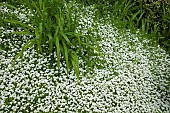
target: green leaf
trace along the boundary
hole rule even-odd
[[[68,44],[72,44],[71,43],[67,36],[62,32],[59,33],[64,37],[64,38]]]
[[[64,42],[63,40],[62,43],[64,50],[64,55],[66,63],[67,70],[67,74],[68,74],[68,70],[70,66],[69,67],[68,58],[68,49],[65,43]]]
[[[39,50],[42,54],[41,42],[41,40],[38,30],[38,28],[36,28],[35,31],[36,40],[38,48],[38,52]]]
[[[64,19],[62,14],[61,9],[62,8],[58,7],[60,15],[60,20],[62,27],[64,24]]]
[[[28,28],[32,30],[34,30],[34,28],[30,26],[28,26],[28,25],[23,23],[16,20],[8,20],[6,19],[3,21],[15,24],[18,24],[24,27]]]
[[[33,46],[35,43],[35,39],[31,39],[30,41],[26,42],[24,46],[23,46],[21,51],[20,51],[18,55],[16,55],[13,61],[14,61],[15,63],[18,58],[23,56],[23,52],[28,48]]]
[[[71,61],[76,75],[79,80],[79,64],[78,57],[76,53],[77,52],[72,51],[71,55],[70,53],[71,59]]]
[[[129,0],[127,4],[125,6],[123,10],[123,12],[124,14],[128,12],[129,10],[133,5],[132,3],[131,5],[131,0]]]
[[[56,43],[57,53],[57,65],[60,70],[60,49],[59,38],[56,34],[55,32],[55,36],[54,36],[56,40],[56,41],[55,45]]]
[[[42,14],[40,10],[37,6],[35,2],[32,0],[32,2],[37,11],[41,18],[43,18]]]
[[[46,35],[49,37],[49,51],[52,52],[53,48],[53,39],[51,34]]]
[[[135,13],[131,19],[132,22],[140,12],[140,10],[136,13]]]
[[[43,28],[42,23],[39,23],[39,30],[41,36],[43,32]]]
[[[63,26],[61,20],[60,22],[60,17],[56,14],[55,16],[58,22],[57,22],[59,26],[61,32],[63,32]]]
[[[10,34],[16,34],[18,35],[22,34],[29,35],[33,35],[33,33],[26,31],[23,31],[19,32],[13,32]]]
[[[6,3],[0,3],[0,5],[5,5],[11,8],[18,10],[18,8],[16,8],[16,7]]]
[[[39,0],[39,5],[41,10],[43,10],[43,4],[42,0]]]
[[[145,30],[145,21],[146,20],[142,19],[142,30],[143,34]]]

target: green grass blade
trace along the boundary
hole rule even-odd
[[[129,11],[129,10],[133,5],[132,3],[131,5],[131,0],[129,0],[127,4],[125,6],[123,12],[124,14]]]
[[[60,70],[60,49],[59,38],[55,33],[55,38],[56,42],[55,42],[57,50],[57,65]]]
[[[28,26],[28,25],[23,23],[16,20],[8,20],[6,19],[3,21],[15,24],[18,24],[24,27],[28,28],[32,30],[34,30],[34,28],[30,26]]]
[[[136,13],[135,13],[131,19],[132,22],[140,12],[140,10]]]
[[[37,44],[38,50],[39,51],[42,53],[41,43],[40,34],[39,36],[38,28],[36,28],[35,31],[36,40]]]
[[[67,36],[62,32],[59,33],[64,37],[64,38],[68,44],[72,44],[71,43]]]
[[[137,20],[137,26],[139,26],[139,22],[140,22],[142,17],[144,13],[145,12],[141,13],[138,19]]]
[[[0,5],[4,5],[17,10],[19,9],[17,8],[16,7],[6,3],[0,3]]]
[[[39,0],[40,11],[41,10],[43,10],[43,4],[42,0]]]
[[[42,23],[39,23],[39,30],[41,36],[43,32],[43,28]]]
[[[142,19],[142,32],[144,33],[146,25],[145,26],[145,21],[146,20]]]
[[[61,22],[60,17],[56,14],[55,16],[57,20],[57,22],[61,32],[63,32],[63,26]]]
[[[62,26],[61,27],[64,25],[64,20],[61,9],[59,6],[58,10],[59,8],[60,17],[60,21]]]
[[[76,75],[79,80],[79,72],[80,74],[79,69],[79,63],[77,54],[73,51],[74,52],[70,54],[71,58],[71,61]]]
[[[35,43],[35,39],[31,39],[30,41],[26,42],[24,46],[23,46],[21,51],[20,51],[18,55],[16,55],[13,61],[14,61],[15,63],[18,58],[23,56],[23,52],[28,48],[33,46]]]
[[[68,74],[68,70],[70,66],[69,67],[68,58],[68,49],[65,43],[62,41],[62,43],[64,51],[64,55],[66,63],[67,70],[67,74]]]
[[[33,35],[33,33],[26,31],[23,31],[19,32],[13,32],[10,34],[16,34],[18,35],[22,34],[29,35]]]
[[[42,18],[43,18],[42,14],[40,10],[37,6],[35,2],[33,0],[32,2],[38,13],[41,17]]]
[[[52,52],[53,48],[53,39],[51,34],[46,35],[48,36],[49,40],[49,51]]]

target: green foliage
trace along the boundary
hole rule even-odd
[[[115,2],[113,7],[114,7],[113,13],[118,16],[120,16],[123,21],[127,23],[127,27],[135,30],[136,28],[141,29],[142,32],[150,34],[150,37],[158,42],[161,46],[162,47],[167,50],[168,53],[170,53],[170,38],[169,40],[170,34],[170,28],[169,30],[170,24],[170,2],[167,0],[164,1],[160,0],[124,0],[120,2],[120,1]]]
[[[15,19],[5,19],[4,21],[8,23],[16,24],[20,26],[24,29],[24,31],[18,32],[13,32],[16,34],[25,34],[32,35],[36,38],[31,39],[30,41],[26,42],[22,49],[19,53],[15,58],[14,61],[20,57],[22,57],[25,50],[35,45],[36,47],[37,52],[43,54],[44,52],[48,52],[52,53],[52,52],[56,51],[57,55],[57,65],[60,71],[60,62],[65,61],[67,69],[67,74],[69,73],[69,69],[73,68],[78,79],[79,77],[79,64],[78,55],[80,50],[87,47],[91,47],[89,44],[90,38],[89,40],[88,36],[84,36],[81,34],[75,32],[77,23],[76,22],[76,16],[73,20],[72,18],[71,9],[73,6],[73,2],[66,3],[68,2],[61,0],[35,0],[37,1],[29,0],[23,0],[22,2],[31,12],[34,16],[29,16],[31,15],[26,14],[30,20],[30,22],[31,26],[27,26],[29,25]],[[3,3],[1,3],[1,5],[5,5],[11,8],[19,10],[17,7],[14,6],[9,4]],[[44,49],[42,45],[46,45],[47,41],[48,43],[48,50]],[[22,13],[26,13],[24,12],[20,10]],[[94,49],[96,48],[91,48]]]
[[[114,0],[85,0],[84,3],[84,4],[88,5],[90,4],[94,4],[98,10],[98,12],[97,16],[103,16],[107,17],[107,14],[110,14],[111,17],[119,19],[123,21],[126,25],[123,27],[131,29],[132,33],[136,31],[136,29],[140,29],[144,34],[147,33],[148,33],[148,37],[152,39],[157,41],[157,43],[161,45],[162,49],[163,48],[170,54],[170,29],[170,1],[168,0],[118,0],[120,1]]]

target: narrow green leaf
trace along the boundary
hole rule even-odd
[[[30,41],[26,42],[24,46],[23,46],[21,51],[20,51],[18,55],[16,55],[13,61],[14,61],[15,63],[18,58],[23,56],[23,52],[28,48],[33,46],[35,43],[35,39],[31,39]]]
[[[10,34],[16,34],[18,35],[22,34],[29,35],[33,35],[33,33],[26,31],[23,31],[19,32],[13,32]]]
[[[79,70],[79,66],[78,57],[76,53],[74,52],[70,54],[71,57],[71,61],[76,75],[79,80],[79,72],[80,74]]]
[[[131,0],[129,0],[127,4],[125,6],[123,12],[124,13],[128,12],[129,10],[133,5],[132,3],[131,5]]]
[[[64,51],[64,55],[66,63],[67,70],[67,74],[68,74],[68,70],[70,66],[69,67],[68,58],[68,49],[65,43],[64,42],[63,40],[62,43]]]
[[[64,23],[64,19],[63,14],[60,7],[58,7],[60,15],[60,17],[61,27],[63,27]]]
[[[43,28],[42,23],[39,23],[39,30],[41,36],[43,32]]]
[[[32,0],[32,2],[38,13],[41,17],[42,18],[43,18],[42,14],[40,10],[37,6],[35,2]]]
[[[55,37],[56,41],[55,45],[56,43],[57,53],[57,65],[60,70],[60,50],[59,37],[57,35]]]
[[[41,10],[43,10],[43,4],[42,0],[39,0],[40,11]]]
[[[142,19],[142,30],[143,34],[145,30],[145,21],[146,20]]]
[[[28,26],[28,25],[23,23],[16,20],[8,20],[6,19],[3,21],[15,24],[18,24],[24,27],[28,28],[32,30],[34,30],[34,28],[30,26]]]
[[[136,13],[135,13],[131,19],[132,22],[140,12],[140,10]]]
[[[72,64],[76,75],[79,80],[79,70],[77,66],[76,65],[75,61],[72,59],[71,60]]]
[[[52,52],[53,48],[53,39],[51,34],[46,35],[49,37],[49,51]]]
[[[59,26],[61,32],[63,32],[63,26],[60,19],[59,15],[56,14],[55,16],[58,22],[57,22]]]
[[[71,44],[70,41],[66,35],[62,32],[59,33],[64,37],[64,38],[68,44]]]
[[[38,31],[38,27],[37,29],[36,27],[35,32],[36,39],[38,50],[39,51],[42,53],[41,43],[41,39]]]
[[[137,26],[139,26],[139,20],[140,22],[142,17],[144,13],[145,12],[141,13],[138,19],[137,20]]]
[[[4,5],[17,10],[19,9],[17,8],[16,7],[6,3],[0,3],[0,5]]]

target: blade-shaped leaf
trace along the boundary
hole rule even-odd
[[[60,50],[59,37],[57,36],[55,36],[56,41],[55,45],[56,43],[57,53],[57,65],[60,70]]]
[[[30,41],[26,42],[24,46],[23,45],[21,52],[20,50],[19,54],[15,56],[14,61],[15,63],[18,58],[23,56],[23,52],[28,48],[33,46],[35,43],[35,39],[31,39]]]
[[[62,41],[62,43],[64,50],[64,55],[66,63],[67,71],[67,75],[68,73],[68,68],[70,67],[68,61],[68,49],[65,43]]]
[[[43,18],[42,14],[40,10],[37,6],[35,2],[32,0],[32,2],[38,13],[41,17],[42,18]]]
[[[33,35],[33,33],[26,31],[23,31],[19,32],[13,32],[10,34],[18,34],[16,35],[22,34],[29,35]]]
[[[140,10],[136,13],[135,13],[131,19],[132,22],[140,12]]]
[[[49,51],[52,52],[53,48],[53,39],[51,34],[46,35],[49,37]]]
[[[72,52],[70,55],[71,57],[71,61],[76,75],[79,80],[79,63],[77,54],[73,51]]]
[[[41,10],[43,10],[43,4],[42,0],[39,0],[40,11]]]
[[[55,16],[57,20],[57,22],[59,26],[61,32],[63,32],[63,26],[61,21],[59,15],[56,14]]]
[[[42,54],[41,42],[41,40],[38,30],[38,28],[36,28],[35,31],[36,40],[38,48],[38,52],[39,50]]]
[[[43,28],[42,23],[39,23],[39,30],[41,36],[43,32]]]
[[[59,33],[64,37],[64,38],[68,44],[71,44],[70,41],[66,35],[62,32]]]
[[[34,30],[34,28],[30,26],[28,26],[28,25],[23,23],[16,20],[8,20],[6,19],[3,21],[15,24],[18,24],[24,27],[28,28],[32,30]]]
[[[142,19],[142,32],[146,31],[145,30],[145,21],[146,20]]]

